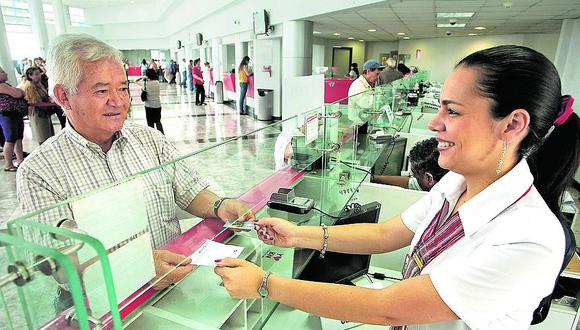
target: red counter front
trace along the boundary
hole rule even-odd
[[[348,91],[351,85],[354,80],[338,78],[329,78],[325,79],[324,100],[325,103],[330,103],[334,102],[338,100],[345,99],[348,95]],[[348,102],[345,100],[340,104],[345,104]]]
[[[127,70],[127,75],[130,76],[141,76],[141,67],[139,66],[129,66]]]
[[[235,73],[224,73],[223,76],[223,82],[225,91],[227,91],[235,93],[236,91],[236,86]]]

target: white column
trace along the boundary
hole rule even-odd
[[[43,8],[42,0],[30,0],[28,1],[31,18],[31,25],[33,33],[38,41],[40,52],[40,56],[44,58],[46,55],[48,48],[48,36],[46,23]]]
[[[310,75],[312,70],[313,24],[311,21],[288,21],[284,23],[283,30],[282,52],[283,56],[283,79],[300,76]]]
[[[204,67],[204,63],[207,61],[206,52],[205,46],[201,46],[199,49],[200,56],[199,56],[201,64],[202,69],[202,71]]]
[[[0,6],[0,64],[3,70],[7,73],[8,77],[8,81],[12,86],[16,86],[17,84],[16,76],[14,70],[7,36],[6,27],[4,22],[3,15],[2,11]]]
[[[64,5],[64,18],[66,31],[70,31],[72,26],[71,19],[70,21],[69,6]]]
[[[580,57],[577,55],[580,54],[580,30],[580,18],[576,19],[566,19],[564,20],[561,28],[557,50],[556,52],[555,65],[560,75],[562,83],[562,94],[571,94],[576,98],[580,98],[580,75],[577,74],[580,67]],[[576,112],[579,113],[580,107],[576,107]]]
[[[62,0],[53,0],[53,6],[55,17],[55,21],[56,35],[64,34],[67,33],[66,24],[66,16],[70,15],[69,14],[68,12],[65,12],[65,7],[62,2]]]
[[[235,77],[236,89],[236,102],[238,110],[239,108],[239,104],[241,88],[240,87],[239,80],[238,67],[244,56],[248,56],[248,42],[242,42],[240,36],[236,34],[235,47],[235,67],[236,73]],[[247,106],[247,100],[246,103]]]
[[[301,76],[311,75],[312,69],[313,28],[313,22],[309,21],[285,21],[283,28],[282,51],[282,79],[283,81],[289,78]],[[285,119],[285,109],[281,108],[281,117]],[[288,104],[285,99],[281,104]],[[282,98],[286,97],[282,90]]]
[[[212,39],[211,46],[212,44],[212,63],[214,79],[214,82],[223,80],[223,71],[222,54],[221,47],[222,49],[221,40],[219,39]]]

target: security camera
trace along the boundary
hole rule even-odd
[[[452,34],[452,32],[450,31],[446,31],[446,35],[449,36],[453,35]]]
[[[457,23],[456,19],[449,19],[450,26],[451,24],[452,26],[456,24]]]

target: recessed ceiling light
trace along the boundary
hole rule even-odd
[[[364,40],[362,39],[358,40],[361,42],[364,42]]]
[[[131,0],[130,3],[133,4],[136,2],[133,0]]]
[[[313,31],[313,34],[321,34],[321,32],[317,31]]]
[[[412,39],[410,37],[406,36],[402,38],[405,40],[407,40]]]
[[[368,29],[368,32],[375,32],[378,30],[374,29]]]
[[[467,35],[472,36],[477,36],[477,34],[475,33],[470,33]]]
[[[338,33],[333,33],[334,36],[339,36],[342,34]]]
[[[474,12],[466,12],[460,13],[462,12],[458,13],[437,13],[437,18],[468,18],[473,16],[474,14]]]
[[[396,34],[402,36],[406,34],[404,32],[400,32]]]
[[[486,28],[482,26],[478,26],[478,27],[473,28],[476,30],[485,30]]]
[[[454,24],[446,23],[438,23],[437,26],[439,28],[461,28],[465,27],[466,24],[464,23],[458,23]]]
[[[346,38],[350,40],[354,40],[354,37],[348,37],[350,38]]]

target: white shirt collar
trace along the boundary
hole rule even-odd
[[[80,145],[87,148],[97,150],[101,150],[100,146],[92,141],[88,140],[75,130],[70,124],[70,122],[66,122],[68,123],[64,129],[65,133],[71,140]],[[113,145],[120,144],[122,147],[127,139],[123,133],[124,128],[120,131],[116,132],[113,137]]]
[[[466,236],[470,236],[477,232],[478,230],[512,205],[529,190],[534,180],[526,160],[522,159],[514,168],[461,206],[458,210]],[[453,206],[466,187],[464,176],[450,171],[439,183],[437,189],[441,193],[442,197],[447,199]]]

